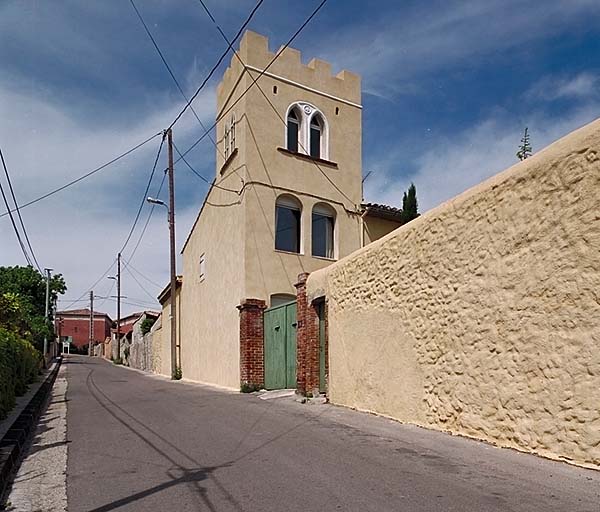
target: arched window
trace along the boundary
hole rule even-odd
[[[325,258],[335,259],[335,250],[334,246],[335,238],[335,210],[328,205],[322,203],[318,203],[313,207],[312,214],[312,255]]]
[[[290,195],[283,195],[277,198],[275,212],[275,249],[295,253],[300,253],[301,247],[301,203],[294,197]]]
[[[296,108],[292,108],[289,112],[287,119],[287,148],[289,151],[298,152],[298,141],[300,130],[300,122],[301,116],[298,112]]]
[[[319,114],[315,114],[311,119],[310,126],[310,156],[317,158],[321,158],[321,149],[323,129],[324,124],[323,120]]]

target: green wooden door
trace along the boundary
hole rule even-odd
[[[296,384],[296,303],[294,302],[266,310],[264,316],[264,357],[265,385],[266,389],[279,389],[294,388]]]

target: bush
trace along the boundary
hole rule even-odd
[[[34,381],[41,367],[41,354],[35,349],[31,343],[21,338],[15,333],[0,326],[0,419],[4,419],[15,404],[15,397],[23,394],[27,391],[28,385]]]
[[[142,321],[140,328],[143,336],[150,332],[150,331],[156,320],[156,319],[148,317]]]

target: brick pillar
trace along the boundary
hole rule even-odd
[[[297,389],[298,393],[303,394],[311,393],[314,395],[319,395],[319,320],[317,311],[313,304],[308,302],[306,291],[306,283],[309,273],[303,273],[298,276],[298,282],[295,286],[297,290]]]
[[[242,386],[253,387],[259,389],[264,387],[264,331],[263,316],[266,305],[265,301],[258,299],[246,299],[237,307],[240,312],[240,382]]]

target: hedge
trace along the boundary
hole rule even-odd
[[[31,343],[21,338],[15,333],[4,328],[0,327],[0,419],[4,419],[15,404],[15,397],[23,394],[27,391],[28,385],[34,381],[39,371],[41,364],[41,356]]]

